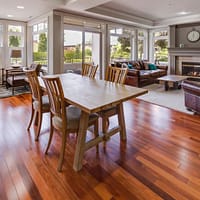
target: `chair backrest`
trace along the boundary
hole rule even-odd
[[[106,70],[106,74],[105,79],[107,81],[115,82],[117,83],[124,84],[128,70],[127,68],[120,68],[116,67],[108,66]]]
[[[51,113],[55,116],[61,117],[60,118],[64,121],[66,121],[66,105],[64,99],[64,95],[63,90],[60,79],[59,77],[46,76],[42,76],[42,78],[46,87],[49,98],[50,106]]]
[[[34,63],[30,65],[29,69],[35,70],[37,74],[38,77],[40,74],[41,69],[42,65],[40,64],[34,64]]]
[[[90,64],[86,64],[86,63],[82,65],[82,74],[83,76],[87,76],[91,78],[95,78],[96,72],[98,68],[98,65],[95,65],[97,66]]]
[[[36,70],[24,69],[24,73],[25,72],[28,79],[28,80],[30,87],[32,95],[32,99],[35,101],[39,101],[39,102],[43,101],[41,99],[42,93],[40,87],[38,78]]]

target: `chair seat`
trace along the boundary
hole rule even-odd
[[[42,111],[45,112],[46,111],[47,113],[50,109],[50,107],[48,95],[45,95],[41,97],[42,99]],[[40,109],[39,106],[40,105],[39,101],[35,100],[34,100],[33,104],[33,108],[36,110]]]
[[[80,117],[81,115],[81,110],[78,108],[74,106],[69,106],[66,108],[67,122],[67,130],[74,130],[79,128]],[[58,116],[54,116],[52,120],[53,124],[53,126],[60,130],[61,128],[62,130],[62,118]],[[91,114],[89,117],[89,123],[94,120],[97,120],[98,116],[97,114]]]
[[[7,78],[7,83],[11,85],[12,86],[16,84],[17,86],[21,84],[22,85],[27,84],[27,82],[25,80],[25,75],[20,75],[16,76],[11,77],[13,76],[11,76]]]

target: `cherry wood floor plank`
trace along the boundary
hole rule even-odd
[[[4,200],[11,199],[18,199],[18,197],[15,186],[13,183],[12,178],[11,179],[10,173],[5,160],[1,157],[0,158],[1,162],[0,163],[0,199]]]
[[[106,149],[101,142],[98,155],[95,148],[90,149],[85,153],[83,163],[83,169],[79,172],[73,171],[73,161],[77,137],[73,134],[68,137],[62,173],[57,172],[57,167],[60,149],[61,139],[60,135],[56,131],[53,137],[52,144],[47,155],[44,154],[49,135],[49,114],[44,114],[40,137],[38,143],[34,139],[34,133],[35,129],[31,127],[30,132],[25,131],[30,118],[31,106],[31,98],[30,94],[26,94],[8,98],[0,99],[0,199],[5,200],[20,199],[65,200],[127,200],[131,199],[138,200],[158,200],[162,199],[167,200],[200,200],[200,116],[196,115],[190,115],[136,99],[124,103],[124,107],[127,135],[127,142],[120,141],[119,133],[110,138],[106,143]],[[112,117],[110,123],[111,127],[117,123],[117,117]]]

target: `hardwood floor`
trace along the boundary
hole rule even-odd
[[[133,200],[144,199],[149,200],[166,199],[189,200],[200,199],[200,116],[194,115],[194,116],[178,112],[142,101],[136,100],[129,101],[124,104],[125,116],[127,131],[127,142],[120,142],[118,134],[112,137],[106,144],[106,152],[103,148],[103,144],[99,144],[99,154],[96,154],[95,147],[85,153],[83,169],[77,173],[72,168],[76,137],[70,134],[67,145],[64,164],[62,173],[57,172],[58,157],[60,149],[60,136],[54,133],[53,143],[50,147],[48,155],[44,155],[44,151],[47,144],[49,129],[49,114],[44,114],[44,118],[41,131],[42,131],[38,142],[34,142],[34,130],[32,127],[29,134],[26,130],[30,115],[31,98],[29,94],[24,95],[2,99],[0,99],[0,200],[31,199],[38,200],[42,199],[47,200],[76,200],[80,199],[87,200]],[[115,122],[115,118],[112,118],[111,125]]]

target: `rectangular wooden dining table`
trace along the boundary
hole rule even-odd
[[[83,156],[85,151],[99,143],[99,142],[104,141],[105,135],[103,134],[99,134],[99,137],[90,140],[86,142],[86,133],[87,131],[89,114],[99,112],[110,107],[115,106],[117,107],[117,112],[119,124],[109,132],[107,132],[107,136],[111,136],[119,131],[121,140],[126,140],[126,132],[123,107],[123,102],[149,92],[146,89],[138,88],[126,85],[119,84],[103,80],[93,79],[83,76],[71,73],[62,74],[52,75],[50,76],[59,76],[62,84],[65,100],[69,104],[76,106],[81,109],[81,116],[78,135],[74,159],[73,167],[75,171],[79,171],[82,167]],[[41,78],[39,76],[39,81],[42,88],[45,88],[44,84]]]

